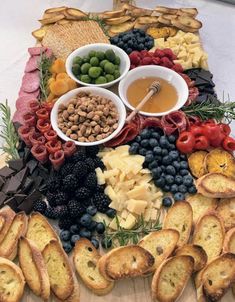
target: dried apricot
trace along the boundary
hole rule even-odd
[[[69,86],[67,82],[68,81],[62,80],[56,80],[55,82],[51,83],[50,88],[51,91],[54,95],[59,96],[65,93],[69,90]]]
[[[56,77],[56,80],[63,79],[68,79],[69,78],[68,74],[63,72],[64,73],[58,73]]]
[[[69,78],[65,81],[68,83],[69,89],[70,90],[77,88],[77,85],[75,81]]]
[[[64,73],[66,72],[65,65],[65,61],[59,58],[55,60],[50,69],[51,72],[54,73]]]

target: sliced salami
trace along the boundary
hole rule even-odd
[[[26,92],[30,93],[35,91],[39,89],[40,82],[39,79],[39,72],[37,71],[33,71],[35,72],[26,73],[23,78],[22,83],[22,89]]]
[[[37,56],[46,51],[48,49],[45,47],[30,47],[32,48],[28,48],[28,51],[31,56]]]
[[[28,109],[24,108],[26,109],[21,108],[20,110],[16,110],[13,116],[13,122],[18,122],[22,125],[26,124],[25,123],[23,118],[24,114],[28,112]]]
[[[19,92],[19,97],[24,96],[29,96],[34,98],[38,98],[38,97],[40,93],[40,89],[35,90],[34,92],[28,93],[22,90],[22,87]]]
[[[49,58],[53,55],[53,53],[51,49],[47,48],[47,50],[45,52],[46,57]]]
[[[161,121],[162,127],[166,134],[169,135],[178,131],[179,133],[187,129],[187,128],[189,124],[188,120],[184,112],[180,111],[174,111],[167,115],[162,117]]]
[[[25,71],[26,72],[31,72],[37,70],[38,70],[38,63],[40,59],[40,56],[33,56],[31,57],[30,57],[26,64]]]
[[[25,107],[27,109],[29,108],[28,105],[32,100],[35,101],[37,101],[37,99],[32,96],[21,96],[23,97],[19,97],[16,101],[16,108],[20,110],[20,109]]]
[[[148,117],[147,119],[146,117],[142,124],[143,129],[144,128],[149,127],[159,128],[162,128],[161,120],[159,118],[155,117]]]

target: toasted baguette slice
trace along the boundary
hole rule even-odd
[[[109,25],[116,25],[121,24],[125,22],[130,20],[131,18],[131,16],[121,16],[123,17],[112,18],[105,20],[106,24]]]
[[[129,246],[120,247],[112,250],[108,253],[100,258],[100,260],[98,263],[100,273],[108,280],[117,280],[130,277],[135,277],[140,276],[147,272],[154,264],[154,258],[148,251],[141,247],[136,245],[131,245]]]
[[[223,251],[225,253],[229,252],[235,254],[235,227],[231,229],[226,233],[224,240]]]
[[[192,227],[193,217],[193,212],[191,207],[189,203],[182,201],[178,201],[180,202],[175,203],[169,210],[165,218],[163,223],[163,227],[164,229],[168,229],[168,228],[177,230],[179,232],[180,236],[177,246],[180,247],[187,243],[189,239]]]
[[[110,11],[105,11],[101,14],[98,16],[102,19],[104,19],[117,18],[125,15],[125,9],[120,9],[122,10]]]
[[[186,14],[191,16],[194,17],[198,14],[198,10],[195,8],[191,8],[191,7],[189,8],[180,8],[177,13],[177,15]]]
[[[225,233],[222,219],[215,213],[217,212],[209,212],[200,218],[200,219],[196,225],[195,230],[193,236],[193,244],[199,245],[202,246],[206,253],[208,258],[208,262],[209,262],[216,257],[219,256],[222,250]]]
[[[15,217],[4,239],[0,244],[0,256],[3,257],[7,258],[10,260],[14,260],[17,254],[18,245],[18,241],[20,237],[25,235],[27,228],[27,219],[28,221],[26,214],[23,212],[19,212]]]
[[[235,254],[227,253],[222,255],[210,262],[204,270],[202,274],[202,283],[204,292],[207,297],[209,301],[216,301],[220,300],[227,290],[232,284],[235,280]]]
[[[192,257],[184,255],[179,255],[181,256],[176,256],[168,259],[163,262],[154,274],[152,282],[152,294],[153,298],[160,302],[174,302],[182,293],[193,271],[194,261]]]
[[[201,270],[206,264],[207,262],[207,255],[203,248],[201,246],[197,245],[189,244],[187,244],[182,247],[176,250],[175,254],[178,256],[179,255],[188,255],[194,258],[194,272]]]
[[[223,218],[224,222],[225,229],[226,231],[234,227],[235,227],[235,198],[229,198],[225,199],[220,199],[220,202],[219,202],[217,207],[216,210],[221,217]]]
[[[6,235],[11,225],[16,214],[9,206],[4,206],[0,211],[0,243],[2,242]]]
[[[55,13],[59,13],[60,11],[60,13],[66,10],[66,6],[60,6],[62,7],[57,7],[46,9],[44,13],[48,14]]]
[[[229,177],[220,173],[209,173],[200,178],[196,181],[196,184],[198,192],[205,196],[215,198],[230,198],[235,197],[235,179]]]
[[[74,287],[72,294],[65,300],[56,299],[59,301],[57,302],[79,302],[80,300],[80,289],[78,281],[76,275],[75,277],[75,273],[73,273],[73,277]]]
[[[98,267],[98,261],[101,256],[89,240],[83,238],[76,242],[74,250],[74,255],[73,259],[76,270],[79,275],[87,287],[92,290],[95,294],[100,295],[104,295],[110,292],[114,286],[114,282],[106,280],[100,273]]]
[[[159,12],[157,13],[168,14],[173,14],[171,15],[177,14],[178,9],[172,8],[161,6],[157,6],[155,9],[155,11]]]
[[[178,28],[184,31],[189,32],[196,32],[202,27],[202,23],[198,20],[195,19],[191,16],[184,14],[185,15],[181,15],[176,18],[172,20],[172,25],[173,25]]]
[[[49,278],[42,254],[33,242],[26,238],[22,237],[19,243],[19,254],[18,252],[19,263],[25,277],[26,281],[28,285],[35,295],[39,296],[45,301],[49,300],[50,292],[50,285]]]
[[[7,259],[0,257],[0,301],[3,302],[16,302],[20,301],[24,291],[25,280],[21,270],[17,265]]]
[[[37,212],[35,212],[30,215],[28,226],[28,229],[26,234],[26,238],[29,239],[33,241],[40,251],[44,251],[43,250],[48,243],[52,240],[58,240],[58,237],[54,230],[44,216]]]
[[[68,257],[64,251],[60,244],[57,240],[51,240],[44,249],[42,253],[47,269],[49,277],[50,285],[53,292],[58,299],[65,300],[69,298],[72,294],[74,290],[73,272],[69,263]]]
[[[206,299],[206,297],[203,291],[202,280],[202,276],[203,270],[206,268],[203,268],[203,269],[197,272],[194,276],[194,281],[196,290],[197,302],[207,302]]]
[[[199,218],[205,214],[207,212],[213,210],[217,207],[218,203],[218,199],[207,197],[206,197],[201,194],[197,193],[197,194],[190,195],[186,200],[191,206],[193,211],[193,223],[196,224]]]
[[[148,272],[152,272],[156,270],[163,261],[171,255],[175,248],[179,239],[179,232],[175,230],[171,229],[163,229],[163,230],[152,232],[141,239],[141,241],[137,244],[142,247],[148,251],[152,254],[155,260],[154,264],[150,269]]]

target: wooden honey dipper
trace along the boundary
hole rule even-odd
[[[154,81],[151,85],[148,90],[149,92],[147,94],[141,101],[138,105],[131,113],[126,119],[126,123],[129,123],[133,118],[140,110],[145,104],[152,96],[160,91],[161,87],[161,86],[160,82],[156,81]]]

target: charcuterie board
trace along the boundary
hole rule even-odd
[[[152,10],[125,3],[113,10],[100,13],[88,13],[75,8],[62,7],[48,8],[39,21],[40,27],[32,32],[37,46],[29,48],[29,59],[26,64],[15,112],[12,120],[8,104],[2,104],[4,151],[0,158],[0,268],[5,265],[4,258],[11,260],[5,266],[15,272],[12,278],[21,278],[14,293],[7,288],[8,277],[3,276],[0,292],[0,302],[8,302],[8,295],[12,296],[11,302],[26,301],[87,301],[127,302],[177,301],[181,302],[212,301],[232,302],[235,276],[234,236],[235,232],[235,192],[234,188],[235,162],[233,155],[235,141],[230,135],[229,121],[235,118],[234,105],[221,103],[217,98],[213,76],[208,69],[207,58],[199,33],[202,24],[196,8],[171,8],[159,6]],[[150,89],[153,79],[160,89],[138,111],[134,110]],[[134,116],[128,121],[125,117],[134,112]],[[17,274],[18,266],[23,271]]]

